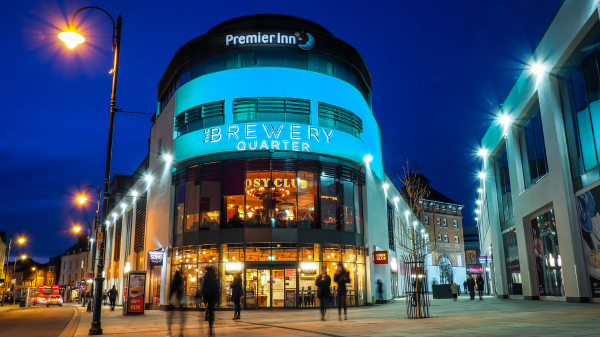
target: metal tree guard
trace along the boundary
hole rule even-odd
[[[407,300],[406,302],[408,318],[412,318],[416,319],[423,318],[429,318],[429,313],[430,299],[425,264],[425,256],[421,254],[417,255],[418,256],[408,255],[401,256],[404,262],[406,271],[405,276],[405,292]]]

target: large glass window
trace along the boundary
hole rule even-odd
[[[509,295],[522,295],[522,284],[520,270],[519,254],[517,242],[516,230],[512,228],[502,233],[504,249],[505,263]],[[469,254],[467,254],[468,263],[474,262],[477,263],[476,259],[472,260],[469,260]]]
[[[302,99],[274,97],[251,97],[247,98],[238,98],[233,100],[233,108],[234,122],[239,123],[245,123],[251,121],[290,122],[295,123],[310,124],[310,101]],[[274,126],[269,132],[278,135],[282,130]]]
[[[348,133],[356,137],[360,138],[360,136],[363,132],[363,123],[361,118],[352,112],[346,109],[326,103],[320,102],[318,104],[318,113],[319,125],[326,128],[336,129],[343,132]]]
[[[540,296],[565,296],[562,271],[561,253],[559,247],[554,214],[553,209],[531,220],[531,233],[533,250],[533,254],[535,261]]]
[[[172,179],[175,185],[175,235],[201,230],[252,227],[317,228],[362,233],[362,188],[365,176],[360,172],[344,166],[308,160],[282,159],[241,159],[195,165],[175,172]]]
[[[512,194],[509,173],[508,159],[507,154],[506,145],[503,145],[503,148],[497,156],[495,162],[495,176],[498,198],[500,221],[504,222],[513,217]]]
[[[526,190],[528,188],[548,173],[548,168],[542,124],[538,102],[533,108],[533,113],[531,116],[519,130],[519,138],[521,150],[522,162],[525,185]]]

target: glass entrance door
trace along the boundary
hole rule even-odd
[[[251,309],[277,307],[296,307],[297,290],[296,269],[246,269],[246,287],[245,294],[246,308]]]
[[[271,307],[271,273],[271,269],[258,269],[257,274],[258,274],[257,281],[257,300],[258,308],[267,308]]]

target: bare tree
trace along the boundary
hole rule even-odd
[[[424,263],[425,257],[433,252],[438,248],[435,236],[435,225],[433,234],[430,238],[428,233],[421,232],[420,220],[420,216],[424,210],[424,201],[429,196],[430,192],[428,185],[423,182],[418,172],[415,168],[411,169],[408,159],[403,167],[403,176],[401,180],[404,184],[404,188],[400,191],[408,207],[405,216],[399,215],[395,230],[395,240],[397,244],[405,253],[403,258],[406,266],[408,263],[407,279],[405,283],[406,291],[410,296],[407,303],[407,308],[409,316],[414,316],[418,318],[428,317],[428,312],[421,312],[424,310],[428,311],[427,282],[425,278],[425,267]],[[416,307],[416,315],[412,315],[410,311],[412,307]]]

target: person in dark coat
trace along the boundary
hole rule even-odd
[[[338,311],[338,318],[341,322],[341,311],[343,306],[344,312],[344,320],[347,320],[346,291],[347,292],[346,284],[350,282],[350,278],[349,273],[345,269],[342,263],[338,264],[336,273],[334,276],[334,280],[337,284],[337,289],[338,289],[337,293]]]
[[[479,295],[480,300],[484,299],[482,298],[484,289],[484,281],[482,275],[478,275],[476,281],[477,288]]]
[[[171,331],[173,320],[173,316],[175,315],[175,311],[180,311],[183,303],[183,296],[184,292],[183,285],[183,279],[180,271],[178,269],[172,279],[171,286],[169,292],[169,303],[167,315],[167,325],[168,331],[167,335],[168,337],[172,336]],[[183,332],[185,325],[185,321],[186,315],[181,312],[180,317],[180,336],[183,336]]]
[[[231,288],[232,293],[231,294],[231,298],[233,302],[235,308],[234,311],[234,315],[233,319],[236,320],[236,319],[240,319],[241,307],[240,303],[242,295],[242,279],[239,272],[235,274]]]
[[[380,278],[379,280],[378,278],[377,283],[377,295],[378,300],[380,300],[382,304],[383,302],[383,283]]]
[[[112,288],[113,289],[110,289],[108,293],[110,304],[110,310],[113,312],[116,304],[116,299],[118,295],[118,293],[114,284]]]
[[[467,287],[470,293],[470,299],[473,300],[475,299],[475,281],[470,275],[467,279]]]
[[[321,320],[325,322],[326,307],[328,299],[329,300],[331,293],[330,289],[331,285],[331,278],[327,274],[327,267],[323,266],[321,269],[321,275],[317,276],[316,281],[315,279],[315,284],[318,288],[317,293],[317,297],[319,298],[320,306]]]
[[[464,288],[464,292],[467,293],[468,290],[467,285],[467,280],[465,280],[463,284]]]
[[[218,281],[215,270],[210,266],[205,268],[206,272],[204,278],[203,286],[202,291],[202,297],[203,301],[206,305],[206,309],[208,313],[209,329],[209,336],[214,335],[213,327],[214,319],[215,319],[214,315],[215,307],[218,301],[219,297],[219,286]]]

